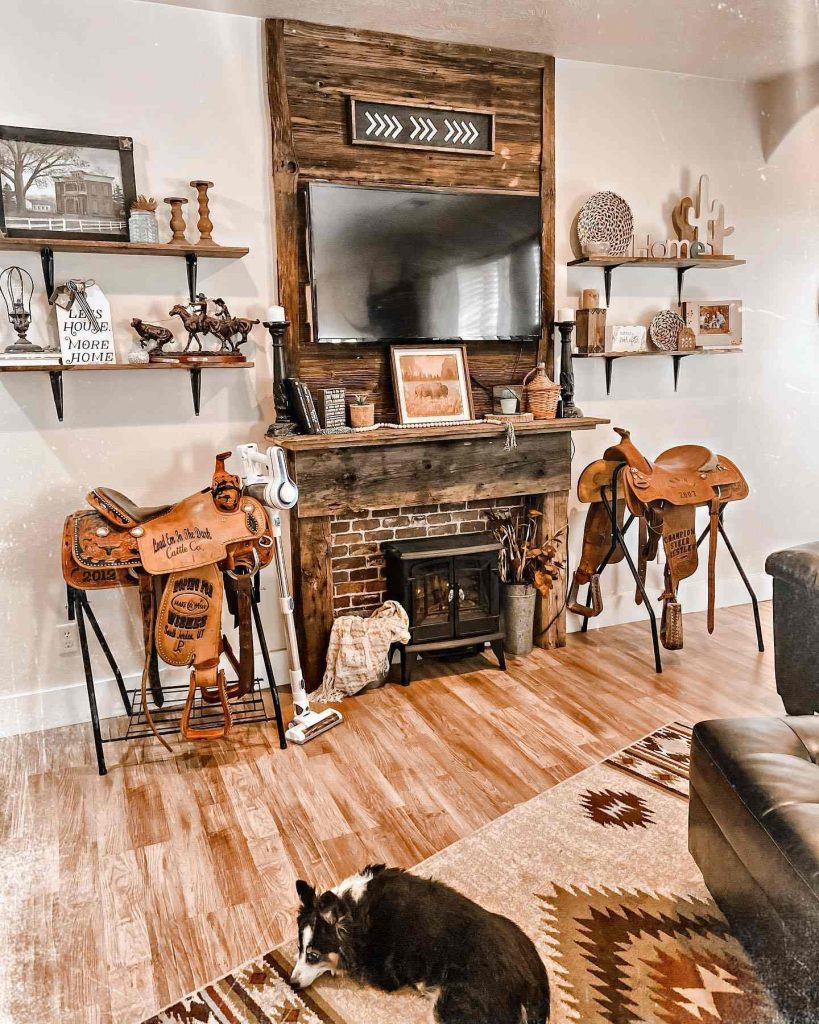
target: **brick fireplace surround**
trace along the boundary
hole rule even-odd
[[[335,617],[345,612],[368,613],[380,603],[386,592],[381,544],[387,540],[483,531],[486,508],[514,508],[526,501],[539,511],[537,541],[555,537],[559,552],[565,540],[572,431],[593,429],[608,420],[591,418],[539,421],[518,425],[516,448],[506,448],[504,427],[493,423],[434,426],[397,430],[385,427],[358,434],[267,437],[287,450],[289,469],[299,488],[299,500],[290,517],[296,625],[308,689],[316,687],[322,678],[329,635]],[[539,600],[536,612],[537,643],[544,648],[565,644],[565,607],[559,591]]]
[[[493,499],[482,499],[361,511],[331,518],[330,526],[332,539],[331,556],[333,591],[333,614],[369,614],[385,600],[386,590],[382,546],[383,541],[479,532],[488,528],[484,514],[489,509],[512,512],[521,508],[526,500],[522,497]]]

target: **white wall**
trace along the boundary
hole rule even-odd
[[[235,313],[258,317],[276,296],[270,194],[270,153],[262,21],[120,0],[82,0],[67,17],[61,0],[5,0],[0,45],[3,123],[134,137],[137,190],[155,196],[190,195],[189,211],[196,210],[190,180],[203,177],[214,181],[211,206],[216,241],[251,247],[243,261],[201,260],[200,283],[206,294],[223,296]],[[0,510],[0,663],[0,730],[10,731],[88,717],[80,656],[57,654],[57,624],[65,620],[65,589],[60,575],[59,540],[63,516],[82,505],[89,487],[104,482],[147,504],[188,495],[208,483],[214,454],[245,440],[261,441],[271,413],[267,333],[259,326],[254,329],[256,369],[244,371],[206,371],[202,376],[202,411],[198,419],[193,415],[189,378],[184,373],[64,375],[65,423],[57,424],[47,374],[0,376],[0,470],[5,488]],[[91,277],[102,286],[111,301],[120,358],[132,347],[131,316],[160,321],[187,292],[184,259],[56,254],[56,278]],[[100,592],[93,601],[128,674],[140,672],[140,626],[135,596]],[[50,331],[53,319],[45,304],[38,254],[0,252],[0,267],[16,262],[30,270],[37,286],[33,341]],[[269,602],[269,647],[281,646],[273,602]],[[111,709],[112,687],[102,687],[103,710]],[[11,329],[0,317],[0,344],[6,345]],[[189,238],[196,239],[194,212],[190,212]],[[96,658],[101,677],[111,676],[104,662]],[[163,203],[163,239],[169,237]]]
[[[573,256],[568,229],[581,203],[594,191],[608,188],[622,195],[633,208],[637,236],[673,237],[670,214],[680,194],[694,194],[700,173],[710,174],[712,194],[725,203],[727,223],[736,225],[725,250],[749,261],[746,267],[708,272],[691,270],[684,281],[685,297],[744,299],[744,353],[683,360],[678,394],[674,394],[671,360],[651,359],[615,362],[611,398],[606,397],[602,360],[575,360],[576,400],[585,413],[611,418],[613,425],[631,428],[635,442],[651,457],[672,444],[702,442],[736,461],[750,482],[750,497],[727,511],[726,526],[761,598],[771,593],[763,562],[771,550],[819,538],[819,357],[817,317],[819,294],[819,178],[814,167],[819,153],[819,108],[802,120],[766,163],[762,155],[753,87],[731,82],[576,62],[557,61],[557,306],[576,305],[582,287],[603,287],[602,272],[565,267]],[[670,270],[614,271],[609,323],[648,323],[653,313],[676,302],[676,275]],[[602,577],[607,609],[595,624],[639,618],[644,614],[633,602],[633,584],[625,566],[617,566]],[[577,433],[574,478],[615,437],[607,427],[591,433]],[[719,551],[717,599],[728,605],[748,599],[726,552]],[[680,588],[684,607],[689,610],[706,606],[703,572]],[[575,499],[570,516],[573,564],[579,556],[584,510]],[[648,591],[658,594],[663,581],[658,567]],[[788,498],[797,483],[799,500]]]
[[[749,476],[753,494],[729,516],[737,547],[761,590],[764,555],[776,547],[819,537],[815,436],[817,429],[817,188],[815,171],[819,126],[816,113],[787,138],[767,165],[762,160],[750,90],[730,83],[560,60],[557,80],[558,306],[587,286],[603,286],[594,272],[566,271],[571,219],[588,193],[610,187],[630,200],[640,230],[669,233],[673,199],[706,171],[736,230],[731,246],[750,263],[741,270],[689,276],[688,295],[745,298],[746,354],[685,361],[678,396],[673,394],[670,365],[649,359],[616,366],[613,397],[606,399],[601,365],[577,362],[577,398],[583,409],[630,427],[650,455],[678,441],[703,441],[737,460]],[[185,183],[198,176],[213,179],[212,210],[217,241],[250,245],[251,255],[238,262],[203,262],[202,290],[225,297],[235,311],[258,317],[276,294],[262,23],[253,19],[122,0],[83,0],[66,20],[60,0],[5,0],[0,38],[4,123],[133,136],[138,190],[158,196],[190,192]],[[3,375],[0,379],[0,470],[6,489],[0,508],[0,731],[11,732],[88,717],[80,659],[57,654],[57,625],[66,618],[58,555],[61,522],[93,484],[104,482],[146,502],[190,494],[208,479],[213,454],[243,440],[261,440],[271,409],[266,335],[256,329],[256,370],[203,374],[202,416],[193,417],[187,378],[183,374],[65,376],[66,423],[57,425],[46,375]],[[121,357],[131,348],[129,318],[161,319],[185,293],[184,263],[168,259],[57,255],[57,277],[93,276],[111,298]],[[675,282],[670,272],[615,273],[615,319],[647,318],[672,298]],[[127,674],[139,673],[139,623],[135,600],[103,592],[94,600]],[[620,570],[610,573],[605,589],[628,599],[610,601],[607,615],[623,621],[638,614]],[[598,455],[609,433],[577,434],[577,470]],[[723,601],[742,599],[724,558],[719,568]],[[39,288],[34,339],[46,331],[47,308]],[[686,607],[701,606],[705,591],[696,584],[684,584]],[[272,603],[268,602],[270,648],[282,644]],[[15,257],[39,281],[39,260],[34,253]],[[793,479],[800,479],[800,504],[782,500]],[[576,560],[582,517],[575,508],[571,520]],[[115,709],[110,687],[103,686],[103,712]],[[0,344],[11,335],[0,321]]]

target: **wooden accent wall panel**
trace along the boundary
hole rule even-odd
[[[267,23],[269,93],[273,142],[273,171],[280,296],[293,324],[284,346],[288,369],[312,387],[336,386],[374,392],[379,418],[396,418],[388,361],[388,346],[376,344],[317,345],[311,341],[305,289],[309,281],[302,186],[312,180],[487,191],[522,191],[541,196],[544,325],[554,318],[554,59],[536,54],[424,41],[401,36],[271,19]],[[492,110],[496,117],[496,147],[493,156],[354,146],[349,143],[347,96]],[[477,415],[490,411],[491,400],[481,386],[519,382],[540,356],[553,374],[553,345],[548,327],[538,343],[470,343],[468,347]]]

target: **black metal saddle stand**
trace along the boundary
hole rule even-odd
[[[602,573],[619,546],[622,550],[628,566],[641,595],[650,622],[656,673],[662,673],[662,665],[656,616],[645,588],[625,541],[625,536],[636,517],[630,513],[622,528],[618,524],[618,504],[617,492],[620,475],[626,467],[626,463],[620,463],[614,470],[610,487],[601,487],[601,499],[609,515],[611,524],[611,547],[597,570],[598,575]],[[755,623],[758,650],[764,653],[764,646],[757,598],[724,528],[723,517],[726,503],[722,503],[719,511],[718,528],[719,534],[724,542],[738,571],[751,600]],[[708,535],[709,529],[707,526],[697,540],[698,549]],[[586,632],[588,628],[589,618],[584,617],[580,632]],[[589,586],[586,599],[587,605],[591,603],[591,586]]]
[[[90,604],[87,592],[67,586],[68,615],[70,621],[76,620],[88,696],[95,749],[99,774],[107,775],[104,753],[104,744],[154,737],[153,731],[141,727],[145,722],[139,686],[129,691],[108,643]],[[129,724],[127,732],[120,736],[104,737],[101,732],[86,626],[87,619],[114,676]],[[177,734],[182,709],[181,702],[168,709],[159,722],[159,712],[164,706],[166,697],[183,701],[189,684],[162,687],[159,677],[156,649],[152,644],[149,662],[149,683],[155,709],[153,713],[160,735]],[[260,643],[267,681],[272,698],[280,748],[285,749],[287,745],[281,708],[258,605],[260,598],[258,574],[251,588],[251,604],[255,631]],[[258,680],[254,679],[250,694],[236,702],[233,720],[236,725],[267,722],[271,720],[265,707]]]

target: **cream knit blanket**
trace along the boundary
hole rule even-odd
[[[397,601],[387,601],[368,618],[352,615],[341,616],[334,621],[328,648],[326,669],[321,686],[310,698],[319,703],[341,700],[360,691],[369,684],[379,682],[385,677],[389,669],[389,652],[392,642],[407,643],[410,639],[407,613]]]

